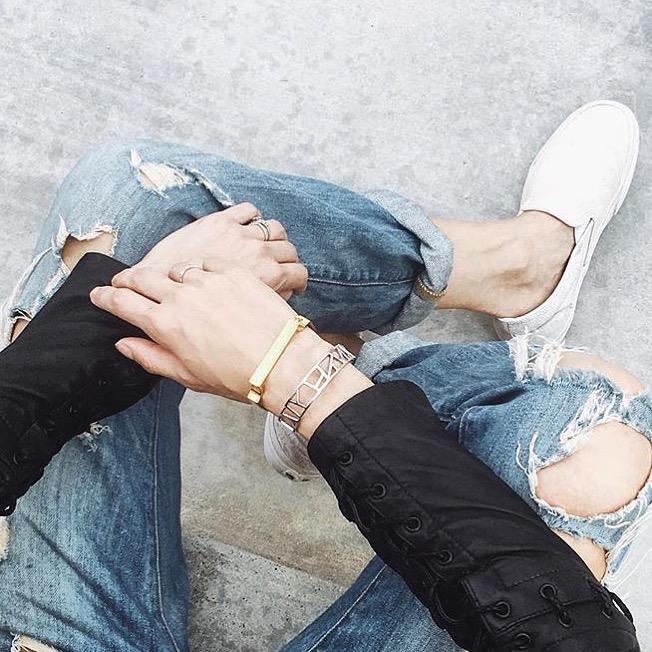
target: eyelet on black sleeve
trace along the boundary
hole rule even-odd
[[[384,498],[387,493],[387,489],[385,485],[381,483],[377,483],[373,485],[370,494],[371,498],[375,500],[380,500]]]
[[[547,583],[542,585],[539,590],[540,595],[547,600],[557,597],[557,590],[555,586],[551,584]]]
[[[415,533],[420,531],[422,527],[422,523],[421,519],[417,516],[412,516],[407,519],[404,526],[407,531],[411,533]]]
[[[30,457],[29,452],[23,449],[19,449],[13,453],[12,457],[13,461],[16,466],[21,466],[27,462]]]
[[[569,612],[565,611],[565,612],[561,613],[558,620],[561,625],[566,628],[570,628],[574,625],[574,620],[572,616],[571,616]]]
[[[454,558],[453,554],[450,550],[446,549],[441,549],[435,556],[435,561],[440,565],[444,566],[450,564]]]
[[[526,650],[532,647],[533,641],[531,636],[525,632],[521,632],[514,637],[513,642],[513,650]]]
[[[499,601],[494,605],[492,609],[492,613],[497,617],[502,619],[506,619],[510,616],[512,611],[511,607],[509,603],[505,601]]]
[[[337,459],[338,464],[345,467],[350,465],[354,459],[354,454],[350,451],[346,451],[340,455]]]

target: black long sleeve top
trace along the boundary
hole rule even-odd
[[[322,422],[308,444],[309,455],[334,492],[345,517],[355,523],[377,554],[402,576],[415,595],[426,605],[436,623],[447,630],[456,642],[471,652],[530,650],[553,652],[633,652],[639,650],[631,617],[623,603],[596,580],[579,556],[545,525],[535,512],[487,467],[446,434],[422,391],[413,383],[398,381],[372,387],[351,399]]]

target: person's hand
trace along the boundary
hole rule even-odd
[[[139,327],[152,339],[126,338],[115,344],[120,352],[138,363],[151,373],[169,378],[197,391],[213,393],[244,402],[250,387],[248,380],[289,318],[297,314],[283,300],[249,271],[236,268],[213,272],[192,268],[186,272],[180,284],[169,277],[178,275],[180,267],[170,269],[170,276],[147,267],[127,269],[114,277],[112,286],[95,288],[90,295],[94,304]],[[265,382],[261,407],[279,415],[305,374],[330,351],[331,346],[309,328],[295,335]],[[299,432],[308,439],[324,419],[352,396],[370,387],[372,383],[351,365],[346,365],[305,413],[299,425]]]
[[[251,270],[257,277],[287,300],[295,293],[300,294],[305,290],[307,279],[307,270],[299,261],[296,248],[289,242],[284,227],[277,220],[265,220],[270,236],[270,241],[263,241],[264,231],[258,226],[252,224],[252,220],[260,219],[260,211],[250,203],[242,203],[217,213],[211,214],[197,220],[168,236],[156,245],[135,267],[147,267],[166,274],[176,264],[184,262],[196,264],[209,271],[227,266],[236,266]]]
[[[289,318],[296,314],[284,300],[247,270],[232,268],[219,272],[210,272],[192,268],[185,273],[182,284],[174,281],[166,274],[147,267],[133,267],[114,276],[113,286],[96,288],[91,294],[93,304],[141,328],[153,341],[137,338],[128,338],[117,343],[118,350],[140,364],[149,372],[171,378],[194,390],[213,393],[244,401],[249,389],[248,379]],[[308,330],[294,337],[291,345],[295,355],[289,357],[298,374],[307,371],[331,347],[313,332]],[[282,405],[285,399],[279,396]]]

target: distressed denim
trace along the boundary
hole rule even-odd
[[[556,367],[565,349],[559,343],[542,340],[534,336],[519,337],[509,342],[488,342],[460,345],[427,343],[408,333],[394,332],[364,345],[355,365],[378,383],[407,379],[421,387],[449,435],[484,462],[537,512],[549,527],[592,539],[608,552],[608,564],[604,582],[613,591],[626,592],[628,576],[642,560],[628,559],[629,544],[649,519],[652,483],[648,482],[633,500],[615,512],[586,518],[573,515],[552,506],[536,495],[536,474],[540,470],[571,455],[585,442],[592,428],[612,420],[627,424],[652,441],[652,399],[648,392],[626,397],[610,380],[594,372]],[[428,650],[450,652],[461,650],[446,633],[427,620],[428,613],[394,571],[375,558],[343,597],[285,648],[284,652],[335,652],[343,649],[385,652]],[[649,649],[644,640],[640,649]]]
[[[114,236],[113,256],[134,265],[162,238],[192,221],[235,203],[249,201],[283,223],[309,272],[308,290],[292,304],[322,329],[337,333],[370,330],[383,333],[417,324],[434,307],[422,290],[442,291],[452,268],[452,246],[414,203],[386,191],[361,195],[322,181],[257,170],[181,146],[145,141],[108,143],[89,152],[63,182],[37,243],[34,258],[3,309],[2,334],[6,345],[15,320],[33,316],[70,273],[60,255],[69,235],[84,241],[106,231]],[[136,406],[95,426],[94,430],[68,443],[49,465],[42,480],[21,500],[15,513],[0,525],[1,553],[0,650],[36,639],[60,651],[187,651],[188,580],[181,544],[178,406],[184,391],[172,382],[163,382]],[[535,342],[491,343],[463,346],[430,345],[396,332],[365,345],[357,365],[379,382],[403,377],[420,385],[449,431],[533,505],[550,526],[591,537],[613,552],[608,579],[616,576],[630,540],[649,505],[649,486],[619,514],[582,520],[554,509],[537,499],[533,479],[538,469],[572,452],[588,428],[612,417],[624,421],[649,436],[650,402],[646,394],[627,401],[604,377],[554,369],[555,353]],[[398,577],[376,559],[340,600],[285,649],[292,652],[312,650],[421,652],[458,650]]]

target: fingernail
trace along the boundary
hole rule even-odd
[[[128,358],[133,360],[133,352],[129,345],[122,341],[118,341],[115,345],[116,349],[124,356]]]

